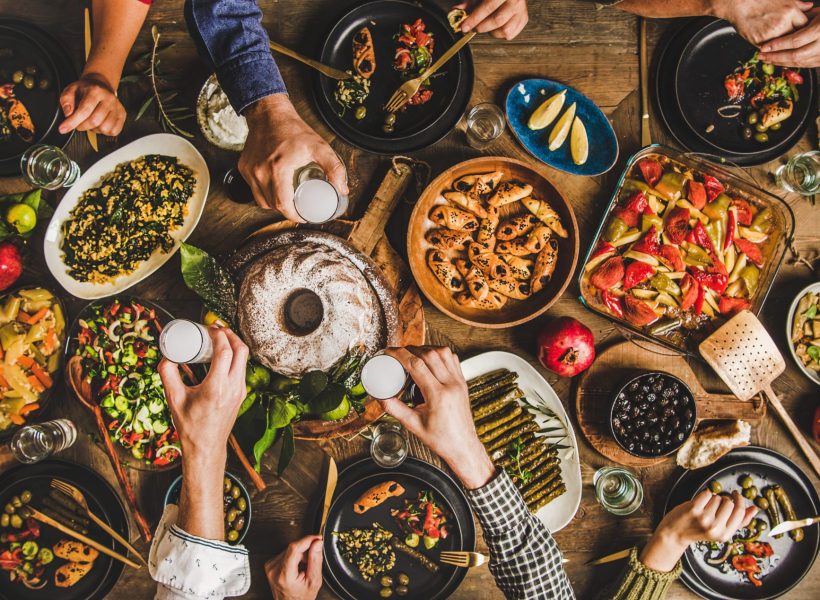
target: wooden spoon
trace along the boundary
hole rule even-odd
[[[93,400],[91,384],[83,375],[82,360],[80,356],[72,356],[67,364],[68,379],[76,397],[84,406],[94,414],[99,434],[103,440],[106,452],[125,496],[134,519],[143,538],[148,542],[152,541],[153,533],[137,504],[136,496],[118,456],[104,421],[100,406]]]

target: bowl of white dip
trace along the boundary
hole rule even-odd
[[[243,147],[248,134],[248,128],[245,117],[237,114],[231,105],[227,96],[221,87],[214,73],[206,80],[198,96],[196,105],[197,119],[200,129],[207,140],[218,147],[226,150],[241,151]]]

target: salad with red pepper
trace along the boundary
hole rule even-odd
[[[404,79],[411,79],[417,77],[426,69],[431,66],[435,41],[432,34],[426,31],[426,25],[420,17],[412,24],[402,24],[399,33],[394,36],[398,46],[395,52],[393,65],[395,70],[401,74]],[[421,85],[419,89],[408,101],[408,105],[420,105],[429,101],[432,97],[433,93],[429,86],[429,79]]]
[[[776,230],[775,215],[771,208],[757,204],[735,193],[713,176],[697,173],[664,155],[650,155],[637,162],[621,188],[619,201],[609,216],[596,247],[589,257],[582,278],[582,294],[590,305],[653,335],[662,336],[679,345],[693,332],[710,333],[718,320],[750,307],[761,286],[761,277]]]
[[[161,357],[158,346],[159,333],[161,329],[155,310],[133,299],[124,303],[119,300],[93,305],[84,317],[78,320],[79,330],[74,339],[75,355],[82,357],[83,370],[107,419],[107,425],[112,439],[128,450],[135,459],[154,466],[165,466],[177,460],[181,455],[178,434],[174,428],[157,367]]]
[[[425,548],[429,550],[435,548],[441,539],[445,539],[448,535],[448,519],[442,504],[436,501],[432,490],[425,490],[420,492],[417,500],[404,500],[404,508],[390,510],[400,529],[405,535],[405,544],[415,549],[422,540]]]

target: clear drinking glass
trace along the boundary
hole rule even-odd
[[[820,192],[820,151],[816,150],[795,155],[785,164],[779,167],[775,173],[776,184],[785,190],[803,195],[810,196]]]
[[[21,158],[21,173],[29,184],[46,189],[53,190],[73,185],[80,176],[80,167],[73,161],[58,147],[47,145],[35,145],[27,149]]]
[[[296,172],[294,176],[294,207],[298,215],[308,223],[319,224],[333,220],[341,216],[348,209],[349,199],[343,195],[329,182],[323,169],[317,163],[310,163]]]
[[[193,321],[182,319],[174,319],[164,326],[159,338],[159,348],[164,357],[177,364],[192,363],[206,363],[211,361],[213,352],[213,346],[211,338],[206,327]]]
[[[27,464],[36,463],[73,445],[77,437],[77,430],[73,422],[67,419],[59,419],[34,425],[26,426],[17,431],[13,437],[10,446],[12,453],[17,460]]]
[[[376,464],[384,468],[395,468],[402,464],[408,455],[408,442],[403,428],[398,422],[392,421],[383,421],[378,424],[373,432],[373,436],[370,448],[371,456]]]
[[[467,141],[470,146],[477,149],[483,149],[504,133],[505,125],[505,119],[504,114],[499,107],[492,103],[482,103],[473,107],[467,114],[467,124],[466,131]]]
[[[622,516],[632,514],[641,506],[643,498],[643,489],[641,483],[631,471],[622,467],[603,467],[596,472],[593,479],[597,500],[608,512]]]

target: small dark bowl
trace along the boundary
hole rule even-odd
[[[245,524],[237,540],[233,542],[225,542],[231,545],[240,545],[246,536],[251,524],[252,516],[251,498],[246,487],[237,476],[225,470],[225,476],[227,477],[240,488],[242,495],[247,501],[246,518]],[[163,506],[170,504],[178,504],[182,486],[182,474],[171,483],[165,495]]]
[[[655,458],[672,454],[682,446],[694,431],[697,413],[694,396],[686,383],[677,377],[668,373],[660,371],[650,371],[632,377],[619,387],[612,397],[610,413],[610,431],[618,446],[631,455],[642,458]],[[674,429],[685,431],[685,437],[681,440],[674,440],[672,445],[666,447],[659,452],[642,452],[634,448],[631,451],[628,447],[629,442],[616,432],[615,422],[616,418],[615,414],[619,396],[623,393],[629,396],[628,388],[635,382],[640,383],[654,376],[660,376],[668,381],[677,383],[682,389],[681,396],[687,398],[686,408],[691,408],[691,417],[686,418],[680,413],[685,409],[669,407],[676,412],[669,418],[675,417],[679,419],[679,425]],[[635,426],[635,420],[651,418],[652,414],[643,414],[642,410],[640,415],[629,417],[628,422],[630,427]],[[658,398],[658,403],[662,400]]]

